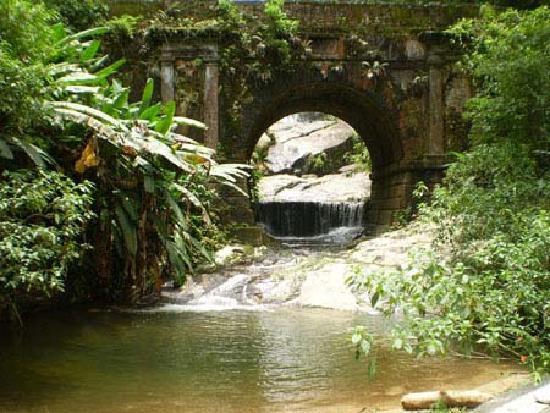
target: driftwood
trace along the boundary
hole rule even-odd
[[[488,401],[492,398],[489,394],[473,390],[471,391],[436,391],[409,393],[402,397],[401,402],[403,409],[408,410],[415,410],[430,409],[435,403],[441,403],[448,407],[460,407],[473,408]]]

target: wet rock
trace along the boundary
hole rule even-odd
[[[320,199],[324,202],[355,202],[364,201],[369,198],[371,189],[371,182],[367,173],[357,173],[352,175],[329,175],[321,177],[312,176],[300,177],[289,175],[279,175],[264,177],[259,183],[259,199],[263,202],[319,202]]]
[[[321,249],[306,247],[287,249],[260,247],[256,248],[233,245],[220,250],[216,256],[219,262],[230,263],[213,274],[201,274],[188,279],[186,286],[177,292],[163,292],[163,296],[172,302],[219,306],[232,308],[237,305],[254,306],[291,304],[345,310],[359,310],[374,314],[387,308],[388,304],[382,296],[373,308],[371,304],[372,292],[364,291],[352,291],[345,281],[358,268],[361,274],[392,270],[397,266],[406,266],[409,251],[415,247],[429,245],[433,236],[428,228],[415,229],[413,225],[405,229],[389,232],[380,236],[365,240],[348,249],[333,248]],[[232,258],[244,256],[256,258],[235,264]]]
[[[337,263],[329,263],[317,270],[309,272],[301,287],[300,294],[293,302],[302,305],[344,310],[357,310],[359,307],[355,296],[345,282],[348,276],[350,268],[345,264]]]
[[[268,252],[268,248],[265,246],[262,246],[258,247],[254,247],[252,256],[255,261],[258,261],[264,259],[264,258]]]
[[[262,284],[258,285],[258,289],[262,292],[262,297],[264,302],[275,303],[284,303],[291,299],[291,297],[295,295],[297,286],[293,279],[285,279],[277,281],[268,280],[263,282]]]
[[[247,247],[240,245],[231,245],[223,247],[214,254],[214,261],[216,265],[221,266],[240,263],[244,261],[248,256],[253,257],[255,250],[251,247]]]
[[[339,171],[340,174],[348,175],[348,176],[353,174],[357,172],[357,165],[352,164],[350,165],[346,165],[340,168]]]
[[[550,384],[549,384],[536,391],[534,395],[535,401],[539,403],[544,404],[550,405]]]
[[[337,172],[345,163],[343,155],[353,147],[352,138],[354,131],[349,125],[341,121],[333,121],[319,120],[311,122],[304,122],[291,117],[273,125],[261,140],[261,145],[264,149],[267,141],[273,142],[269,147],[266,160],[267,173],[272,174],[281,174],[285,173],[304,174],[313,173],[320,175]]]

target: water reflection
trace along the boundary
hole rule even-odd
[[[50,411],[63,413],[134,412],[224,412],[323,411],[356,412],[366,406],[391,406],[397,403],[401,393],[410,390],[423,390],[445,386],[459,388],[465,384],[468,388],[513,370],[508,366],[469,360],[420,360],[391,352],[379,344],[376,354],[378,369],[375,379],[369,380],[366,362],[355,360],[347,329],[354,324],[366,324],[378,332],[385,328],[383,319],[349,312],[314,309],[280,309],[268,311],[180,312],[156,312],[128,314],[100,313],[77,313],[39,316],[30,321],[22,338],[2,332],[0,339],[0,412],[13,413]]]

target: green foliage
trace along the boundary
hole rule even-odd
[[[407,323],[395,331],[395,347],[412,351],[413,347],[422,354],[433,354],[445,352],[450,348],[469,354],[476,350],[512,357],[546,371],[550,368],[550,280],[548,276],[550,267],[550,215],[547,210],[550,197],[550,187],[547,174],[540,176],[524,147],[507,145],[482,146],[465,155],[449,169],[445,186],[435,190],[431,206],[421,208],[421,219],[437,225],[437,251],[447,251],[443,256],[424,250],[413,255],[408,267],[403,271],[371,275],[355,279],[356,284],[366,288],[376,297],[387,297],[392,306],[399,306],[407,316]],[[486,165],[483,175],[479,173],[480,165]]]
[[[374,340],[374,336],[368,332],[364,326],[356,326],[353,330],[351,338],[351,341],[354,346],[356,346],[356,357],[358,358],[362,355],[368,355],[372,349]]]
[[[122,16],[114,17],[104,23],[104,26],[108,27],[110,35],[114,38],[121,42],[133,36],[136,30],[137,23],[139,22],[140,18],[134,16],[124,15]]]
[[[256,145],[256,146],[252,155],[252,160],[254,164],[263,164],[266,162],[269,150],[269,146],[262,146]]]
[[[43,61],[49,57],[51,45],[54,41],[54,30],[52,26],[55,16],[42,5],[14,0],[7,0],[0,3],[0,89],[9,92],[0,94],[0,140],[26,128],[41,117],[43,113],[41,109],[39,100],[47,77],[47,72],[43,65]]]
[[[54,30],[51,26],[55,23],[56,15],[39,2],[33,3],[28,1],[14,0],[3,0],[0,4],[0,44],[5,55],[14,59],[18,59],[28,64],[36,62],[49,54],[50,48],[54,40]]]
[[[344,160],[355,165],[357,171],[364,172],[371,172],[372,168],[372,163],[368,149],[363,140],[355,132],[352,138],[353,145],[352,150],[344,155]]]
[[[242,14],[233,0],[219,0],[219,10],[221,14],[226,17],[225,21],[230,24],[235,24],[244,23],[244,18]],[[232,27],[230,26],[226,26],[227,28]]]
[[[550,9],[542,7],[530,12],[519,12],[514,10],[498,13],[488,7],[484,7],[482,18],[475,20],[464,20],[449,30],[463,39],[473,39],[464,46],[469,52],[464,63],[465,68],[475,77],[479,92],[468,104],[467,118],[472,122],[471,138],[474,143],[485,142],[496,142],[505,137],[516,142],[526,143],[534,147],[550,149],[549,140],[550,79],[546,69],[550,64],[550,54],[547,47],[550,41]]]
[[[284,6],[285,0],[266,0],[264,7],[264,12],[269,21],[271,28],[275,34],[283,35],[295,33],[298,27],[298,22],[288,18],[287,14],[284,11]]]
[[[152,104],[154,81],[149,80],[143,91],[141,101],[128,103],[129,90],[114,79],[110,85],[101,87],[94,95],[90,96],[86,105],[70,101],[75,96],[67,95],[69,100],[50,102],[56,114],[66,120],[81,124],[92,130],[97,141],[97,149],[89,154],[85,151],[76,170],[83,173],[98,166],[97,175],[99,182],[101,203],[105,209],[103,215],[104,223],[115,222],[116,250],[121,260],[134,269],[144,244],[155,242],[160,244],[170,263],[173,275],[181,283],[200,260],[210,259],[210,254],[202,241],[202,237],[211,236],[216,237],[207,207],[213,196],[207,186],[209,181],[218,180],[234,187],[235,175],[245,174],[230,165],[216,165],[212,157],[213,152],[190,139],[172,132],[180,124],[202,128],[204,124],[175,115],[175,102]],[[150,287],[148,281],[150,274],[142,273],[139,287],[146,293]],[[96,77],[99,86],[103,83],[101,77]],[[88,161],[91,155],[94,161]]]
[[[304,169],[305,170],[312,173],[316,173],[317,171],[321,171],[325,168],[327,161],[327,154],[323,152],[309,155],[308,156],[305,162]]]
[[[56,172],[38,172],[23,171],[19,172],[4,172],[0,178],[0,304],[11,300],[20,289],[36,294],[48,294],[63,290],[64,283],[70,264],[80,257],[82,249],[87,247],[83,240],[83,234],[87,224],[93,217],[91,210],[93,191],[93,185],[87,181],[77,184],[68,177]]]
[[[419,181],[412,192],[412,196],[411,203],[408,207],[403,210],[398,211],[394,220],[392,224],[392,229],[397,229],[403,227],[407,225],[417,217],[419,209],[424,208],[429,199],[430,194],[428,188],[423,181]]]
[[[352,345],[356,346],[355,347],[355,351],[356,359],[359,359],[361,357],[368,357],[368,375],[369,379],[374,377],[376,373],[376,358],[372,354],[372,350],[374,346],[374,336],[370,333],[368,331],[365,326],[360,325],[353,327],[351,338]]]
[[[213,247],[220,238],[210,216],[210,202],[214,195],[210,185],[215,181],[236,188],[236,179],[247,175],[234,165],[217,165],[213,158],[214,152],[192,140],[173,132],[178,125],[205,128],[200,122],[177,116],[174,102],[162,104],[152,102],[154,82],[148,81],[140,101],[129,103],[130,91],[112,78],[123,64],[122,60],[106,65],[109,57],[100,55],[100,43],[97,37],[110,32],[129,30],[136,20],[125,19],[69,35],[62,25],[48,26],[54,17],[38,4],[35,9],[25,0],[10,0],[0,21],[2,32],[0,71],[0,85],[11,92],[0,96],[0,168],[10,170],[39,166],[38,176],[47,177],[52,182],[36,181],[55,193],[35,193],[55,207],[61,194],[65,194],[79,213],[77,218],[72,208],[39,211],[35,214],[28,208],[20,212],[19,227],[12,226],[17,236],[11,239],[6,231],[1,238],[13,254],[9,260],[10,277],[3,280],[12,290],[0,293],[10,301],[15,294],[22,294],[27,284],[45,291],[60,288],[67,273],[68,263],[81,256],[84,250],[77,240],[92,215],[91,195],[85,192],[86,184],[74,187],[73,180],[45,171],[49,164],[74,176],[84,176],[95,183],[94,205],[97,209],[98,223],[87,228],[97,250],[92,256],[102,290],[120,290],[125,298],[133,300],[156,290],[165,270],[182,280],[201,260],[209,257],[208,247]],[[27,26],[45,39],[45,44],[25,42],[25,27],[5,35],[15,22]],[[28,177],[19,181],[14,178],[6,183],[5,192],[13,191],[13,202],[23,204],[28,196],[17,189]],[[54,218],[55,226],[48,221],[39,221],[45,229],[36,228],[26,219],[39,214]],[[28,260],[30,267],[16,263],[17,258]],[[93,271],[81,277],[92,281]],[[83,280],[72,280],[80,289]],[[32,247],[39,253],[35,256],[29,251]],[[20,269],[23,276],[15,274]]]
[[[108,17],[109,9],[105,1],[101,0],[44,0],[48,7],[57,11],[62,22],[68,27],[77,32],[104,23]]]
[[[431,205],[420,206],[419,219],[426,225],[435,225],[436,240],[432,249],[416,251],[404,271],[355,276],[352,283],[369,291],[375,303],[379,297],[388,298],[391,308],[400,307],[405,315],[405,322],[394,331],[394,347],[429,355],[454,351],[470,354],[480,352],[498,357],[509,357],[528,365],[539,379],[541,373],[550,371],[550,216],[550,171],[548,167],[548,78],[543,68],[548,61],[549,9],[543,8],[530,12],[507,11],[499,14],[488,10],[480,20],[459,23],[452,31],[473,35],[465,65],[476,76],[480,94],[469,103],[474,147],[470,152],[459,154],[448,170],[443,185],[434,190]]]

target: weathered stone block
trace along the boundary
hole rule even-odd
[[[453,73],[451,67],[457,57],[444,36],[436,34],[450,25],[459,17],[471,17],[477,15],[479,8],[475,6],[457,6],[349,4],[321,4],[309,1],[286,3],[285,8],[289,16],[300,20],[300,40],[312,40],[314,56],[292,56],[289,70],[271,67],[265,79],[255,76],[239,78],[234,72],[221,65],[218,51],[228,47],[227,39],[219,33],[196,33],[191,37],[188,29],[155,29],[155,36],[150,35],[150,66],[159,73],[163,100],[177,99],[179,113],[205,120],[210,130],[200,136],[208,146],[222,149],[224,160],[231,162],[248,162],[257,141],[269,126],[286,115],[302,111],[318,111],[334,115],[349,123],[365,141],[373,160],[372,210],[381,209],[376,221],[389,222],[388,210],[404,208],[416,181],[421,179],[430,184],[440,179],[444,155],[451,148],[457,147],[467,125],[459,121],[463,105],[470,93],[468,79]],[[213,16],[217,0],[189,0],[179,3],[183,14],[198,21]],[[236,203],[229,210],[236,214],[234,221],[241,219],[253,223],[253,214],[235,192],[223,189],[222,196],[229,202]],[[264,5],[260,3],[238,4],[245,13],[261,17]],[[371,61],[375,58],[385,65],[376,68]],[[248,56],[238,63],[244,67],[250,63]],[[169,7],[173,0],[167,0],[165,7]]]

